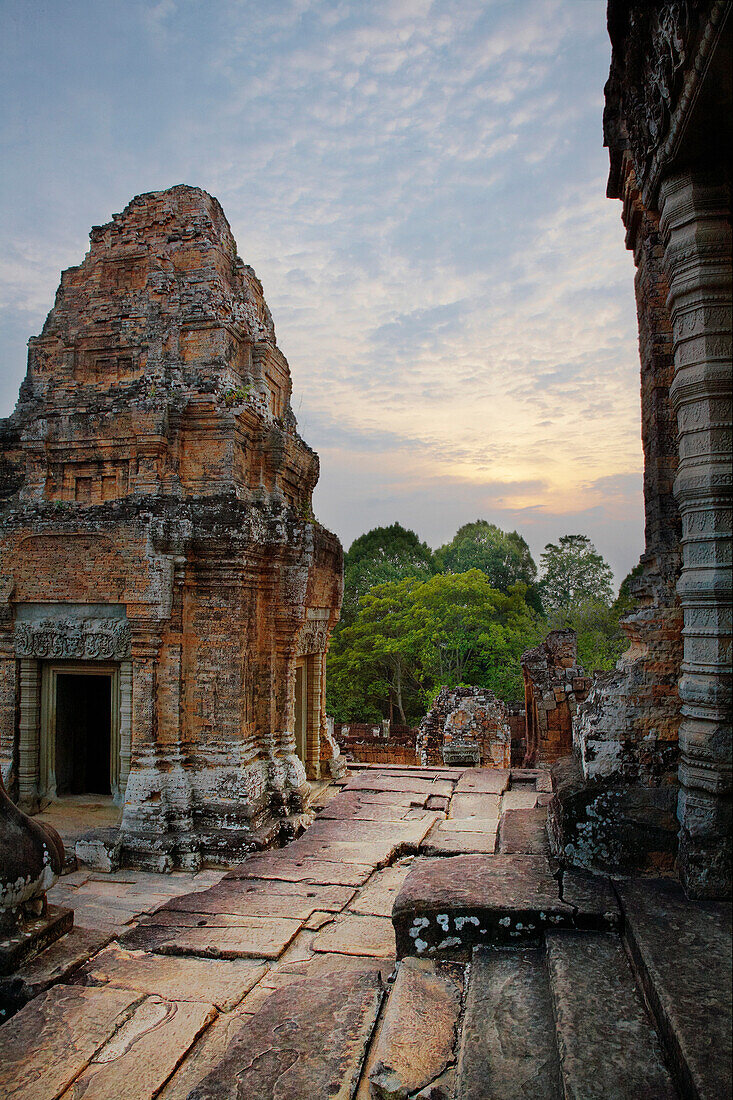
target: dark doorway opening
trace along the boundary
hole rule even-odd
[[[110,769],[111,739],[111,677],[106,675],[59,674],[56,679],[55,769],[57,795],[74,795],[90,793],[106,795],[111,794]]]

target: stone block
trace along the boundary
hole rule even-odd
[[[455,1100],[561,1100],[559,1060],[555,1040],[555,1027],[548,979],[542,949],[525,948],[510,952],[501,952],[478,948],[473,951],[457,1073]]]
[[[657,1037],[639,994],[619,936],[607,933],[594,934],[566,931],[547,933],[547,955],[563,1084],[565,1095],[582,1097],[586,1100],[626,1100],[630,1097],[642,1096],[651,1100],[676,1100],[678,1093],[665,1066]]]
[[[461,1006],[462,984],[458,973],[447,966],[407,957],[399,964],[398,973],[388,1000],[382,1025],[375,1043],[373,1063],[369,1072],[370,1091],[374,1100],[395,1100],[413,1095],[441,1076],[453,1059],[458,1021]]]
[[[129,950],[114,943],[84,965],[74,978],[74,982],[88,986],[104,986],[120,988],[157,996],[169,1001],[182,1002],[193,1001],[213,1005],[220,1010],[229,1010],[240,1001],[268,970],[267,964],[256,960],[239,958],[230,960],[223,960],[177,957]]]
[[[353,1096],[383,995],[380,967],[365,959],[361,966],[348,968],[344,973],[323,973],[317,981],[301,980],[274,991],[254,1016],[241,1019],[241,1027],[227,1034],[228,1043],[216,1063],[188,1093],[189,1100],[237,1100],[278,1096],[290,1100],[331,1096],[336,1100],[345,1100]]]
[[[132,1016],[135,1006],[143,1000],[140,994],[120,989],[95,989],[58,985],[34,999],[0,1028],[0,1063],[6,1095],[11,1100],[55,1100],[67,1090],[107,1040]]]
[[[395,938],[391,920],[387,917],[364,915],[357,913],[348,913],[339,917],[315,935],[312,945],[314,951],[381,958],[393,958],[395,954]]]
[[[122,844],[119,828],[110,827],[90,830],[77,839],[74,846],[77,863],[92,870],[107,872],[117,871],[120,865],[122,852]]]

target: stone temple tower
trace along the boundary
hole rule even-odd
[[[317,455],[299,438],[290,404],[291,380],[258,279],[240,258],[227,220],[217,200],[198,188],[180,186],[136,197],[106,225],[92,228],[90,249],[80,266],[66,270],[41,335],[30,340],[28,368],[15,412],[0,424],[0,760],[6,784],[22,807],[32,811],[58,797],[93,792],[124,804],[120,838],[124,859],[133,864],[164,869],[237,859],[281,816],[301,808],[309,778],[336,764],[324,717],[324,657],[341,602],[342,547],[314,518],[310,503],[319,472]]]

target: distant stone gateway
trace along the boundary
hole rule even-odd
[[[15,412],[0,424],[0,719],[0,760],[6,785],[22,807],[31,811],[62,794],[102,793],[124,804],[121,834],[124,858],[139,866],[163,869],[237,860],[252,847],[254,833],[274,816],[300,810],[309,779],[334,766],[338,750],[327,734],[324,707],[324,658],[341,603],[342,549],[337,539],[314,520],[310,503],[319,472],[318,456],[299,438],[290,404],[291,380],[258,279],[242,259],[217,199],[191,186],[137,196],[106,225],[92,228],[90,250],[80,266],[66,270],[41,335],[30,340],[28,368]]]

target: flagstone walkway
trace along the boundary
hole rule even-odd
[[[520,1100],[588,1099],[721,1100],[730,1094],[731,904],[689,902],[674,878],[615,880],[570,869],[556,875],[547,855],[544,773],[364,767],[320,794],[315,823],[286,848],[253,855],[233,870],[190,876],[189,890],[181,892],[186,876],[74,875],[55,888],[76,900],[84,919],[108,918],[105,926],[70,933],[12,979],[22,1008],[0,1028],[0,1096],[21,1100]]]
[[[227,1074],[222,1060],[237,1036],[253,1045],[249,1086],[238,1059],[236,1097],[260,1097],[270,1076],[274,1095],[300,1098],[352,1094],[395,961],[395,938],[390,916],[394,899],[417,854],[493,851],[507,773],[367,768],[352,774],[341,790],[330,788],[315,823],[286,848],[253,855],[233,871],[168,876],[120,871],[112,876],[81,871],[62,879],[50,894],[51,902],[75,906],[77,925],[90,930],[78,950],[95,953],[80,967],[77,953],[67,968],[60,961],[51,975],[56,982],[0,1029],[0,1091],[18,1100],[97,1098],[183,1100],[212,1071]],[[272,1032],[283,1026],[283,997],[290,1021],[299,1012],[309,1018],[319,1058],[299,1056],[287,1067],[273,1052]],[[508,793],[513,804],[535,805],[537,792],[520,788]],[[40,990],[44,961],[26,966],[25,980]],[[334,1094],[319,1073],[344,1083]]]

